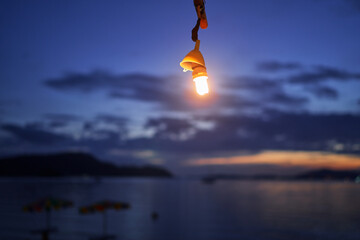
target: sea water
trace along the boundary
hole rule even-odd
[[[99,213],[83,215],[79,214],[78,207],[91,204],[97,201],[110,200],[131,203],[131,209],[118,211],[110,210],[106,213],[108,234],[114,235],[120,240],[260,240],[280,240],[284,239],[295,240],[311,239],[326,240],[360,240],[360,184],[350,182],[272,181],[218,181],[213,184],[205,184],[198,180],[176,179],[136,179],[114,178],[93,179],[89,178],[72,178],[56,179],[32,178],[12,179],[2,178],[0,182],[0,240],[26,240],[41,239],[40,235],[30,233],[37,229],[44,229],[46,221],[45,213],[28,213],[22,211],[22,206],[35,200],[48,196],[57,197],[73,201],[74,207],[51,212],[51,224],[59,230],[49,237],[53,240],[84,240],[102,234],[103,214]],[[150,217],[154,211],[160,216],[155,220]]]

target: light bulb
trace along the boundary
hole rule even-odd
[[[199,95],[203,95],[209,93],[208,83],[207,82],[208,77],[206,76],[201,76],[194,78],[194,79],[196,90]]]

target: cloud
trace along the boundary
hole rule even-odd
[[[81,117],[75,115],[69,114],[53,114],[49,113],[43,115],[42,119],[37,121],[33,121],[25,123],[24,127],[28,129],[37,130],[53,130],[58,128],[62,128],[67,126],[71,123],[73,122],[77,122],[81,120]]]
[[[287,93],[284,89],[284,82],[282,79],[259,77],[241,76],[243,77],[230,78],[225,81],[224,85],[226,89],[230,89],[236,91],[240,93],[245,93],[240,97],[243,97],[245,101],[252,103],[252,107],[258,109],[271,107],[274,108],[286,109],[290,111],[295,107],[300,108],[304,107],[309,101],[305,96],[291,94]]]
[[[71,131],[71,132],[49,126],[48,122],[44,121],[44,122],[39,121],[37,122],[31,122],[23,125],[15,124],[4,124],[0,126],[0,129],[4,132],[9,134],[9,137],[0,136],[0,142],[2,143],[0,147],[0,155],[4,155],[34,152],[46,152],[69,151],[81,151],[90,152],[100,157],[104,157],[110,149],[120,147],[124,139],[125,128],[121,131],[116,128],[109,128],[97,125],[93,128],[85,130],[81,129],[76,132]],[[120,160],[120,158],[116,158],[116,160]],[[120,161],[123,162],[124,158]]]
[[[223,158],[227,156],[238,156],[240,151],[249,155],[265,151],[311,151],[360,154],[360,115],[350,114],[326,114],[300,113],[290,113],[268,110],[261,114],[218,114],[196,115],[180,118],[166,116],[148,119],[143,128],[147,131],[151,131],[150,135],[128,138],[124,136],[122,131],[114,127],[118,120],[121,124],[128,121],[121,116],[101,114],[84,122],[93,124],[88,128],[80,129],[76,134],[50,129],[47,125],[40,122],[31,122],[23,125],[11,124],[2,124],[1,129],[15,138],[2,139],[1,143],[8,144],[0,147],[0,155],[10,151],[15,152],[24,151],[29,152],[46,151],[64,151],[74,149],[79,149],[90,152],[105,159],[124,162],[127,156],[132,157],[137,156],[136,152],[153,152],[151,156],[142,156],[143,161],[156,161],[160,159],[171,165],[180,165],[183,161],[191,159]],[[203,123],[209,123],[207,127],[203,127]],[[126,129],[126,122],[125,126],[120,125]]]
[[[155,137],[166,139],[171,138],[169,139],[179,140],[188,138],[193,132],[195,127],[193,123],[190,120],[186,119],[181,119],[165,117],[160,117],[162,118],[152,118],[148,119],[145,125],[145,129],[146,128],[152,129],[155,133]]]
[[[207,118],[215,122],[215,128],[206,132],[200,132],[194,137],[193,142],[197,142],[206,141],[210,149],[215,149],[222,150],[229,149],[238,150],[242,149],[247,150],[279,149],[298,150],[328,150],[330,146],[329,141],[336,141],[344,144],[348,144],[348,150],[352,152],[352,146],[360,142],[360,127],[358,123],[360,120],[360,115],[341,115],[331,114],[323,115],[319,114],[299,113],[270,112],[265,116],[216,116]],[[205,139],[212,139],[210,141]]]
[[[207,129],[202,129],[188,119],[166,120],[162,118],[157,119],[153,119],[146,124],[154,127],[154,133],[151,137],[145,138],[129,139],[124,146],[134,150],[145,149],[151,149],[155,151],[166,152],[180,154],[200,154],[210,156],[217,152],[236,151],[250,151],[254,152],[266,150],[282,150],[327,151],[347,153],[360,153],[360,127],[358,123],[360,122],[360,115],[340,114],[321,114],[299,113],[289,113],[269,111],[264,115],[255,115],[251,116],[241,115],[211,115],[198,117],[204,121],[212,122],[214,126]],[[181,141],[177,138],[170,138],[171,134],[185,133],[191,129],[191,133]],[[175,126],[169,129],[165,124],[170,122]]]
[[[94,119],[90,121],[86,121],[83,125],[83,130],[87,131],[90,135],[97,136],[97,138],[100,136],[107,138],[112,136],[116,136],[118,138],[122,138],[120,139],[126,138],[128,132],[127,128],[127,124],[130,120],[125,117],[111,114],[107,114],[101,113],[103,114],[98,114]]]
[[[272,67],[278,71],[282,69],[298,69],[297,74],[291,74],[287,77],[278,77],[272,78],[261,76],[251,76],[223,77],[216,87],[211,88],[211,93],[205,97],[194,94],[193,83],[177,76],[158,76],[140,73],[128,74],[115,74],[105,71],[94,71],[87,73],[76,73],[66,74],[62,77],[49,79],[44,82],[47,87],[61,91],[70,91],[83,93],[102,92],[111,99],[119,101],[125,99],[150,104],[156,110],[183,112],[193,114],[198,113],[207,114],[212,112],[227,113],[241,113],[262,112],[270,108],[290,112],[298,112],[303,111],[312,103],[305,93],[306,91],[319,98],[332,100],[340,98],[337,90],[323,84],[323,82],[331,79],[341,81],[360,78],[360,74],[354,73],[325,66],[308,67],[296,62],[288,62],[269,61],[258,64],[262,66]],[[100,120],[108,125],[116,123],[122,125],[125,120],[107,116],[98,116],[97,118],[83,124],[85,130],[99,124]],[[290,86],[299,84],[303,87],[304,91],[294,92]],[[53,122],[52,127],[62,127],[62,122]]]
[[[44,84],[49,87],[57,90],[66,91],[74,91],[86,93],[97,91],[105,91],[111,99],[130,99],[150,103],[154,103],[166,109],[184,110],[193,108],[201,105],[199,100],[195,103],[185,100],[189,98],[183,83],[176,76],[168,77],[162,77],[145,74],[131,74],[117,75],[104,71],[94,71],[87,74],[72,73],[59,78],[45,80]]]
[[[338,99],[339,95],[337,90],[331,87],[325,86],[317,85],[311,86],[312,85],[308,86],[305,89],[312,93],[319,98],[328,99]]]
[[[300,63],[294,62],[284,62],[276,61],[272,60],[274,61],[266,61],[260,62],[256,65],[256,69],[262,72],[269,72],[273,73],[283,71],[295,70],[299,70],[303,68],[303,67]]]
[[[48,126],[51,128],[62,128],[68,126],[68,122],[64,121],[57,121],[55,120],[50,122],[49,121]]]
[[[320,84],[329,80],[341,82],[352,80],[360,80],[360,73],[343,70],[332,67],[320,65],[314,66],[306,66],[302,64],[294,62],[265,61],[257,64],[257,69],[264,72],[280,72],[288,70],[298,70],[296,74],[291,74],[283,79],[273,79],[261,78],[257,79],[253,77],[259,84],[252,84],[256,88],[266,88],[267,85],[268,90],[272,88],[278,90],[282,88],[278,84],[300,84],[304,86],[304,90],[321,99],[329,99],[331,100],[338,99],[339,95],[337,90],[331,87]],[[298,102],[295,99],[288,99],[289,104]],[[305,98],[303,102],[304,103],[308,102]],[[273,99],[278,99],[274,97]]]
[[[92,119],[86,120],[81,123],[81,118],[75,115],[61,114],[45,114],[41,120],[35,121],[27,122],[22,125],[18,124],[4,124],[0,126],[2,130],[11,134],[20,141],[41,145],[61,145],[65,146],[76,145],[82,145],[93,146],[97,144],[105,146],[111,142],[117,144],[122,138],[126,137],[127,129],[126,125],[128,121],[125,117],[109,114],[98,114]],[[79,126],[79,122],[82,127],[77,130],[73,127]],[[70,127],[66,129],[61,128],[68,126]]]
[[[48,131],[42,130],[43,125],[38,123],[34,123],[23,126],[21,126],[13,124],[5,124],[1,126],[2,130],[3,130],[10,133],[16,137],[31,143],[39,144],[43,145],[60,144],[69,140],[69,138],[64,135],[60,134],[53,133]]]
[[[95,121],[100,122],[106,123],[108,124],[112,124],[118,126],[125,126],[128,121],[129,120],[125,117],[116,115],[108,114],[99,114],[95,117]]]
[[[118,94],[127,98],[140,97],[143,95],[138,93],[146,94],[149,91],[164,91],[169,92],[178,90],[174,88],[180,81],[176,81],[175,77],[161,77],[138,73],[117,75],[103,70],[99,70],[88,73],[73,73],[67,74],[62,77],[49,79],[43,82],[45,85],[56,90],[69,91],[76,91],[86,93],[97,91],[102,91],[106,90],[111,92],[115,90]]]
[[[290,106],[302,106],[308,102],[308,100],[306,97],[302,97],[292,96],[287,94],[283,92],[278,92],[268,98],[269,102],[277,103]]]
[[[285,80],[279,79],[274,81],[270,81],[265,79],[264,83],[269,82],[275,82],[279,84],[300,84],[304,86],[304,90],[307,91],[317,97],[317,98],[324,99],[334,100],[339,98],[339,94],[337,90],[331,87],[320,84],[327,81],[335,81],[342,82],[352,80],[360,80],[360,73],[356,72],[352,72],[327,66],[320,65],[312,66],[306,66],[302,64],[295,62],[288,62],[268,61],[258,63],[257,69],[264,72],[280,72],[288,70],[298,70],[296,74],[293,74],[283,78]],[[259,85],[254,87],[260,87]]]
[[[154,86],[150,88],[143,86],[136,86],[138,87],[125,89],[115,90],[109,93],[109,97],[113,99],[128,99],[150,103],[157,104],[165,109],[186,110],[192,107],[186,101],[186,96],[183,89],[177,89],[178,91],[167,89],[162,86],[158,86],[158,89]]]
[[[268,90],[278,89],[281,85],[283,81],[281,80],[283,79],[276,79],[262,77],[248,76],[241,76],[239,77],[225,78],[225,82],[224,86],[230,89],[251,90],[259,91]]]
[[[339,81],[341,82],[351,80],[360,80],[360,73],[350,72],[343,70],[335,68],[324,66],[316,66],[312,72],[305,71],[300,73],[289,77],[289,82],[291,83],[304,84],[314,84],[322,82],[329,80]]]
[[[76,115],[70,114],[48,113],[43,115],[43,119],[46,121],[41,123],[43,128],[48,128],[52,129],[57,128],[62,128],[67,126],[72,122],[80,121],[81,119],[81,117]]]
[[[178,111],[211,111],[215,109],[219,109],[237,111],[249,109],[260,109],[267,104],[271,104],[274,107],[288,108],[299,107],[306,104],[307,100],[303,97],[290,95],[284,91],[282,84],[282,80],[244,76],[235,78],[226,78],[217,89],[212,88],[210,94],[206,96],[199,96],[194,93],[194,89],[188,86],[193,86],[190,80],[187,85],[185,80],[175,76],[169,77],[162,77],[143,74],[133,74],[117,75],[102,71],[94,71],[87,74],[68,74],[62,77],[53,79],[49,79],[44,82],[45,85],[51,88],[62,91],[73,91],[85,93],[90,93],[96,91],[103,91],[112,99],[128,99],[148,103],[152,103],[156,107],[163,110]]]

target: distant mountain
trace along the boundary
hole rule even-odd
[[[295,179],[310,180],[352,180],[352,181],[356,179],[356,177],[360,175],[360,171],[339,170],[319,169],[321,170],[316,170],[308,172],[298,175],[294,177]]]
[[[298,175],[292,176],[287,176],[265,175],[256,175],[252,176],[236,175],[228,175],[224,174],[218,175],[209,175],[202,178],[202,182],[210,184],[213,183],[217,180],[340,180],[355,181],[360,178],[360,171],[335,170],[323,169],[319,169],[321,170],[316,170],[303,173]]]
[[[9,176],[13,177],[22,176],[48,176],[52,177],[61,176],[79,176],[83,175],[96,176],[113,176],[146,177],[170,177],[173,175],[168,171],[160,167],[146,166],[142,167],[130,166],[124,166],[120,167],[113,164],[100,161],[91,155],[83,153],[58,153],[56,154],[38,155],[34,154],[28,155],[23,155],[0,159],[0,176]]]
[[[282,177],[274,175],[250,175],[252,176],[246,175],[222,174],[218,174],[216,175],[210,175],[206,176],[201,179],[204,183],[209,184],[211,184],[218,180],[283,180],[287,179],[286,177]]]

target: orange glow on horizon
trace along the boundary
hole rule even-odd
[[[215,158],[209,158],[193,159],[186,162],[186,165],[196,166],[211,165],[230,165],[253,164],[267,164],[283,166],[294,166],[314,168],[321,168],[344,169],[351,169],[360,168],[360,157],[353,155],[337,154],[325,152],[316,152],[294,151],[295,152],[287,151],[265,151],[260,153],[252,155],[242,156],[223,157]]]

